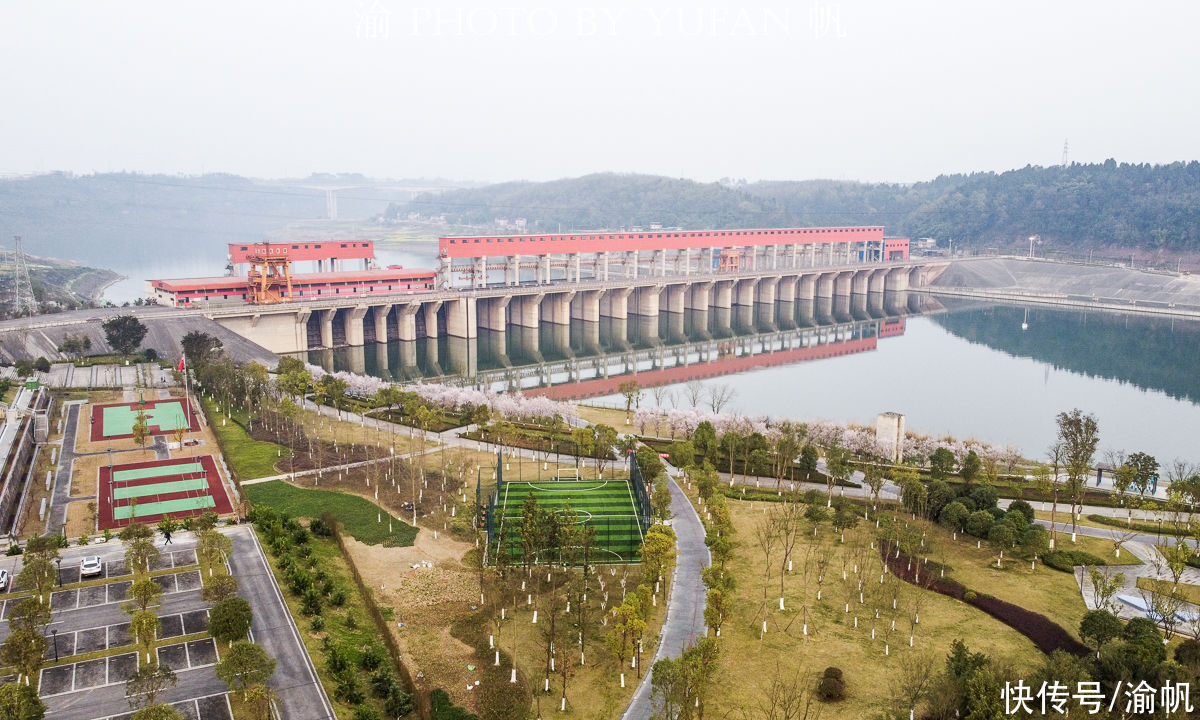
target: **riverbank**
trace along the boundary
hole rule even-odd
[[[925,290],[938,294],[957,295],[1004,302],[1033,303],[1155,315],[1200,317],[1200,276],[1156,270],[1140,270],[1121,266],[1058,262],[1034,258],[1005,257],[977,258],[955,262]]]
[[[960,287],[929,287],[918,290],[933,295],[945,295],[989,300],[999,302],[1046,305],[1067,308],[1079,308],[1118,313],[1196,318],[1200,318],[1200,306],[1179,306],[1169,302],[1130,299],[1125,302],[1116,302],[1095,297],[1074,296],[1060,293],[1012,290],[995,290]]]

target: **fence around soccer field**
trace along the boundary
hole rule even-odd
[[[621,479],[589,481],[577,480],[505,481],[503,475],[503,461],[498,453],[496,469],[497,486],[484,502],[482,498],[481,478],[477,478],[476,502],[481,511],[478,521],[486,533],[485,563],[495,564],[498,552],[504,552],[512,559],[520,558],[524,549],[520,535],[525,498],[532,492],[540,507],[556,511],[569,507],[578,517],[577,523],[594,529],[592,563],[638,562],[642,538],[651,521],[649,495],[635,459],[630,455],[630,476],[628,480]],[[538,558],[545,561],[558,562],[565,560],[560,553],[553,558]]]

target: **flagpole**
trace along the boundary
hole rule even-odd
[[[187,424],[187,430],[190,431],[191,410],[190,403],[190,384],[186,364],[186,355],[181,355],[180,367],[185,379],[185,421]],[[179,451],[182,453],[183,448],[181,440]]]

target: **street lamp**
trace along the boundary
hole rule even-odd
[[[61,563],[62,559],[60,557],[56,557],[55,560],[57,567],[57,572],[58,586],[62,588],[61,569]]]
[[[57,639],[58,629],[56,628],[51,630],[53,644],[54,646],[55,662],[57,663],[59,660],[59,654],[57,644]]]

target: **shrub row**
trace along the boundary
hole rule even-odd
[[[1096,566],[1106,565],[1106,561],[1098,556],[1079,550],[1057,550],[1046,554],[1042,558],[1044,563],[1051,568],[1068,573],[1074,573],[1074,568],[1081,565]]]
[[[1000,599],[968,590],[962,583],[939,577],[934,579],[929,565],[923,566],[922,575],[926,580],[917,584],[915,576],[919,562],[902,554],[888,553],[881,542],[881,551],[890,570],[904,580],[971,604],[1029,638],[1042,651],[1048,655],[1058,649],[1080,657],[1089,656],[1090,650],[1076,640],[1062,627],[1045,616]]]
[[[1090,521],[1101,525],[1144,533],[1155,534],[1171,534],[1170,523],[1161,524],[1135,521],[1130,524],[1127,520],[1096,514],[1089,514],[1086,518]]]
[[[326,604],[333,607],[343,607],[349,599],[348,591],[317,562],[310,542],[312,535],[335,537],[344,555],[334,521],[329,518],[313,522],[314,533],[307,530],[295,520],[282,515],[271,508],[255,508],[250,514],[284,579],[287,590],[301,601],[301,611],[312,618],[312,629],[319,632],[325,628],[326,619],[322,613]],[[360,652],[336,644],[326,635],[322,643],[327,669],[336,684],[332,694],[335,700],[355,707],[354,720],[377,720],[380,716],[374,708],[362,704],[366,698],[359,677],[359,672],[375,672],[370,681],[373,694],[383,700],[389,716],[398,717],[410,713],[413,708],[412,696],[398,683],[390,668],[384,665],[385,657],[378,646],[372,644]],[[356,628],[357,621],[353,613],[347,611],[345,621],[348,628]],[[368,593],[364,593],[369,609],[373,602]],[[383,626],[385,641],[392,639]],[[355,579],[361,583],[355,570]]]
[[[319,518],[321,532],[328,532],[336,543],[351,572],[352,578],[357,587],[377,631],[383,639],[395,666],[399,671],[403,679],[405,687],[411,689],[416,688],[406,667],[401,660],[401,653],[398,644],[390,631],[389,625],[375,599],[373,594],[364,582],[345,546],[339,522],[328,513]],[[416,698],[419,705],[421,717],[429,717],[428,703],[417,694]]]

